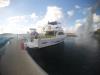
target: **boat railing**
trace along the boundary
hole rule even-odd
[[[50,39],[58,37],[57,35],[50,35],[40,34],[37,36],[31,36],[29,35],[23,38],[24,41],[26,42],[30,41],[33,42],[35,38],[36,39],[43,39],[47,38],[45,39]]]

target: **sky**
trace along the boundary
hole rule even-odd
[[[84,22],[86,18],[88,11],[88,9],[94,6],[97,2],[97,0],[0,0],[0,33],[25,33],[27,32],[29,28],[37,28],[39,32],[40,30],[40,28],[44,26],[49,21],[57,21],[61,22],[61,26],[63,27],[66,32],[70,32],[75,31],[79,28],[78,27],[82,25],[81,22]],[[100,8],[99,8],[95,11],[94,16],[94,17],[96,21],[100,21]]]

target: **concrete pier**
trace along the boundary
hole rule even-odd
[[[29,56],[26,50],[22,50],[20,47],[20,40],[16,39],[12,39],[9,45],[6,46],[6,50],[4,55],[2,57],[1,62],[1,66],[0,64],[1,68],[0,67],[1,70],[1,74],[4,75],[48,75],[34,60]]]

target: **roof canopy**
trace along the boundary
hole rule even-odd
[[[48,24],[54,25],[61,24],[56,21],[50,22],[48,20]]]

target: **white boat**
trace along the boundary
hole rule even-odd
[[[63,42],[66,36],[64,33],[62,28],[61,27],[61,26],[57,25],[61,23],[59,23],[55,21],[56,22],[48,22],[48,24],[41,29],[43,29],[43,33],[41,34],[37,33],[36,29],[32,29],[31,27],[29,34],[28,32],[28,36],[26,40],[25,38],[24,45],[25,47],[32,48],[41,48],[53,45]]]

